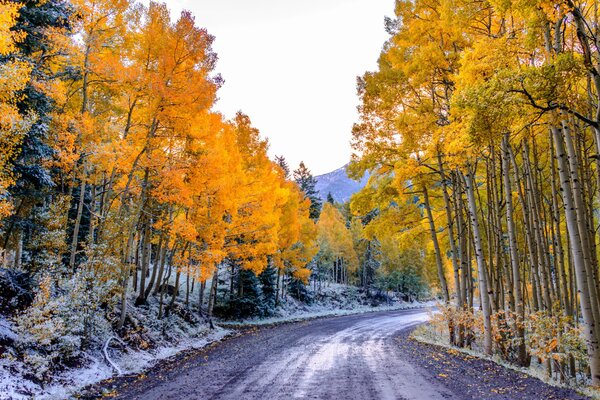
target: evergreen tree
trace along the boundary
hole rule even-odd
[[[284,156],[275,156],[275,161],[284,172],[285,179],[289,179],[290,175],[290,168]]]
[[[262,294],[262,307],[264,316],[268,316],[273,315],[274,311],[275,311],[277,290],[276,285],[276,277],[277,271],[270,262],[267,267],[258,277],[261,284]]]
[[[291,276],[288,285],[288,293],[293,297],[300,301],[308,304],[312,303],[313,299],[311,295],[308,291],[306,284],[301,280]]]
[[[12,31],[22,39],[15,44],[15,51],[0,57],[0,65],[16,62],[25,62],[30,66],[31,70],[27,84],[20,94],[17,104],[18,112],[24,116],[35,116],[34,121],[24,135],[11,161],[11,168],[16,178],[16,184],[9,188],[9,192],[16,206],[14,214],[3,223],[5,228],[3,244],[5,248],[11,244],[32,252],[28,247],[30,237],[44,235],[45,227],[40,226],[35,216],[45,212],[49,203],[47,199],[50,190],[55,187],[49,165],[56,153],[49,142],[49,133],[52,121],[52,116],[56,113],[52,90],[52,81],[74,75],[72,68],[62,68],[59,59],[65,57],[61,44],[56,43],[58,33],[70,34],[74,10],[68,2],[57,0],[14,1],[21,6]]]
[[[382,255],[381,248],[381,243],[375,238],[368,238],[363,236],[356,245],[360,249],[361,255],[361,282],[363,287],[368,291],[375,281],[375,276],[381,265],[381,259]],[[360,218],[360,225],[365,227],[379,215],[379,210],[375,209]]]
[[[292,173],[295,181],[308,199],[311,201],[310,212],[310,218],[314,220],[318,220],[321,210],[322,202],[318,195],[316,188],[316,179],[302,161],[298,168]]]
[[[233,304],[236,317],[241,318],[252,316],[257,316],[262,314],[262,306],[261,302],[262,296],[259,280],[254,271],[241,268],[238,274],[238,283],[239,293]]]
[[[327,202],[328,202],[333,205],[335,202],[335,201],[331,193],[332,192],[328,192],[327,198]]]
[[[3,61],[25,59],[33,67],[28,85],[23,91],[21,100],[18,104],[19,110],[23,115],[34,113],[37,119],[23,140],[19,153],[14,162],[14,168],[18,176],[17,186],[14,190],[18,193],[28,190],[35,189],[40,190],[54,186],[51,174],[46,165],[54,153],[47,140],[54,106],[54,102],[49,92],[44,89],[50,81],[73,75],[73,71],[66,69],[56,71],[56,59],[64,55],[58,46],[53,43],[52,35],[57,31],[70,32],[74,11],[73,7],[68,2],[56,0],[44,1],[40,0],[26,1],[22,0],[17,2],[22,4],[16,24],[13,29],[17,34],[24,36],[23,40],[17,43],[17,53],[8,55]]]
[[[364,251],[363,260],[363,264],[362,279],[363,287],[368,290],[371,285],[373,284],[375,275],[381,264],[378,258],[380,255],[380,246],[377,240],[373,239],[374,240],[367,240]]]

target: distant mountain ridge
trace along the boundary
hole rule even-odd
[[[322,200],[326,200],[329,192],[336,202],[340,202],[342,203],[348,201],[353,194],[361,190],[366,185],[369,178],[368,172],[360,181],[351,180],[347,175],[346,167],[349,165],[347,164],[342,167],[328,173],[316,176],[315,177],[317,181],[316,188]]]

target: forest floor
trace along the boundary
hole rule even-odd
[[[81,399],[94,399],[106,396],[122,399],[233,399],[237,400],[298,398],[305,399],[516,399],[586,399],[572,390],[551,386],[537,379],[488,361],[437,346],[418,342],[409,337],[414,327],[428,320],[428,311],[420,309],[361,314],[266,327],[255,327],[242,331],[238,335],[203,349],[184,352],[156,365],[144,374],[115,378],[87,388],[81,395]]]

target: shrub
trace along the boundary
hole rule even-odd
[[[52,282],[49,276],[45,276],[40,282],[39,289],[31,306],[15,318],[17,338],[16,345],[18,350],[21,354],[25,363],[30,369],[34,378],[40,381],[45,381],[52,371],[54,364],[65,361],[78,355],[80,346],[80,337],[71,335],[66,323],[61,314],[64,307],[63,298],[56,298],[52,296]]]

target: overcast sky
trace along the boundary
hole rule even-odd
[[[214,49],[219,55],[217,70],[226,81],[219,93],[220,99],[215,108],[231,118],[239,109],[249,115],[253,123],[270,142],[270,155],[284,155],[294,169],[302,159],[315,174],[325,173],[340,167],[349,161],[351,128],[357,117],[356,76],[376,68],[376,62],[387,35],[384,29],[384,17],[393,15],[394,0],[167,0],[175,18],[183,8],[192,11],[199,26],[206,27],[215,38]]]

